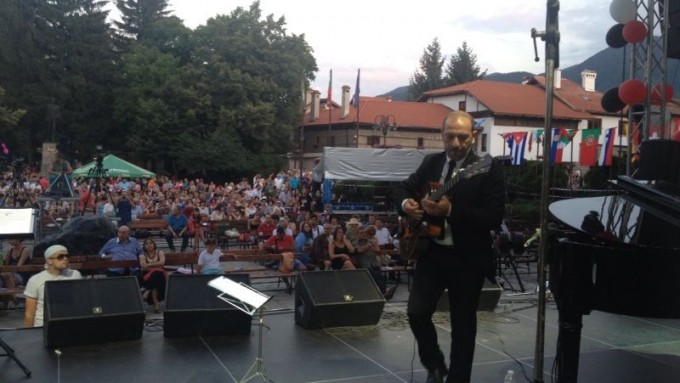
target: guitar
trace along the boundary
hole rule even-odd
[[[440,236],[444,225],[444,217],[434,217],[425,215],[422,219],[418,219],[407,217],[400,217],[400,225],[401,235],[399,243],[400,250],[402,257],[410,261],[417,259],[417,256],[424,251],[428,238],[436,238]],[[491,167],[493,160],[491,156],[487,155],[462,169],[442,185],[438,182],[432,182],[429,186],[430,192],[426,191],[422,194],[427,198],[434,201],[438,201],[458,184],[461,180],[471,178],[488,172]]]

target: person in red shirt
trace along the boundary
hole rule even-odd
[[[292,236],[285,234],[285,228],[281,226],[276,227],[276,235],[271,236],[264,244],[264,248],[269,251],[273,253],[278,254],[285,252],[294,252],[295,244]],[[306,271],[307,267],[299,260],[295,258],[293,266],[293,270],[302,271]]]
[[[38,181],[40,185],[43,192],[49,187],[49,181],[46,177],[42,176],[41,176]]]
[[[258,239],[269,239],[273,234],[277,226],[270,215],[267,215],[264,221],[258,226],[257,231]]]

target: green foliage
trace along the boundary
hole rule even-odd
[[[614,156],[612,159],[612,167],[591,167],[583,176],[583,187],[589,189],[607,189],[611,187],[609,180],[615,179],[620,175],[626,174],[626,158]]]
[[[107,12],[102,8],[105,2],[94,0],[56,0],[48,2],[33,0],[6,0],[0,8],[0,64],[0,85],[7,90],[7,104],[10,108],[26,110],[26,114],[17,125],[17,132],[14,138],[17,144],[16,151],[32,160],[35,155],[33,148],[38,147],[46,140],[51,139],[52,132],[46,120],[47,105],[53,103],[61,109],[56,122],[56,139],[61,142],[85,146],[107,134],[111,127],[111,89],[115,81],[114,59],[109,28],[106,23]],[[69,148],[64,148],[68,156]]]
[[[458,48],[456,54],[451,56],[446,68],[444,79],[444,86],[451,86],[481,79],[486,75],[486,69],[482,72],[480,68],[477,64],[477,57],[465,41],[464,41],[461,47]]]
[[[424,51],[420,59],[420,67],[410,79],[409,94],[411,100],[416,100],[426,91],[442,87],[444,83],[442,77],[442,70],[445,59],[441,52],[441,45],[436,37],[427,47]]]
[[[4,89],[0,87],[0,132],[4,132],[0,136],[5,136],[5,133],[16,125],[26,112],[25,110],[12,110],[2,105],[5,93]]]
[[[121,16],[121,21],[115,21],[114,24],[119,28],[118,34],[129,42],[136,40],[142,42],[152,39],[155,32],[156,23],[164,19],[169,15],[168,4],[168,0],[115,0],[115,4],[119,11]]]
[[[279,170],[292,146],[292,136],[299,122],[301,109],[300,84],[314,78],[316,62],[303,35],[287,34],[284,18],[263,17],[256,1],[248,9],[238,8],[229,15],[215,17],[194,31],[186,28],[178,18],[170,15],[167,0],[116,0],[122,18],[115,31],[107,22],[102,0],[4,0],[0,12],[0,84],[7,90],[6,109],[0,110],[0,133],[7,131],[10,122],[19,124],[6,141],[29,158],[34,148],[50,138],[46,118],[48,103],[59,107],[56,122],[57,139],[68,144],[70,151],[82,154],[81,161],[89,158],[97,144],[104,144],[105,150],[136,157],[135,162],[160,165],[153,171],[183,176],[204,175],[237,176],[255,172]],[[25,111],[23,118],[5,111]]]
[[[533,222],[537,222],[540,218],[540,202],[543,183],[542,171],[543,165],[541,161],[527,161],[519,166],[505,166],[505,172],[508,198],[506,206],[506,217],[513,219],[519,219]],[[562,188],[566,187],[568,179],[566,170],[567,164],[550,166],[548,188]]]

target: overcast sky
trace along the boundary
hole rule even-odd
[[[260,5],[263,15],[285,16],[288,33],[304,34],[313,51],[319,70],[312,87],[325,94],[328,87],[329,70],[333,68],[333,95],[339,94],[342,85],[350,85],[354,93],[357,69],[361,68],[361,95],[375,96],[409,83],[409,79],[418,67],[424,49],[437,37],[442,47],[442,53],[450,57],[465,40],[477,55],[478,65],[489,73],[525,70],[536,74],[544,72],[544,43],[538,40],[540,62],[534,62],[533,44],[530,35],[531,28],[545,30],[546,0],[479,0],[475,1],[425,0],[397,2],[393,0],[347,0],[330,2],[306,0],[261,0]],[[615,22],[609,14],[610,0],[562,0],[559,18],[561,37],[560,51],[562,68],[576,64],[606,47],[605,34]],[[238,6],[248,8],[253,2],[249,0],[169,0],[171,10],[192,30],[218,14],[228,14]]]

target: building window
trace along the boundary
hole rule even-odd
[[[466,111],[466,101],[459,101],[458,106],[458,110],[462,111]]]
[[[418,137],[417,140],[417,144],[418,148],[420,148],[424,147],[424,139],[422,137]]]
[[[319,148],[320,144],[320,136],[316,135],[318,136],[315,136],[315,141],[313,145],[314,148]]]
[[[602,119],[597,119],[595,120],[588,120],[588,129],[599,128],[601,128]]]
[[[488,136],[486,133],[482,133],[481,140],[481,152],[487,152],[487,142]]]
[[[380,145],[380,136],[367,136],[367,145],[370,146],[375,146]]]

